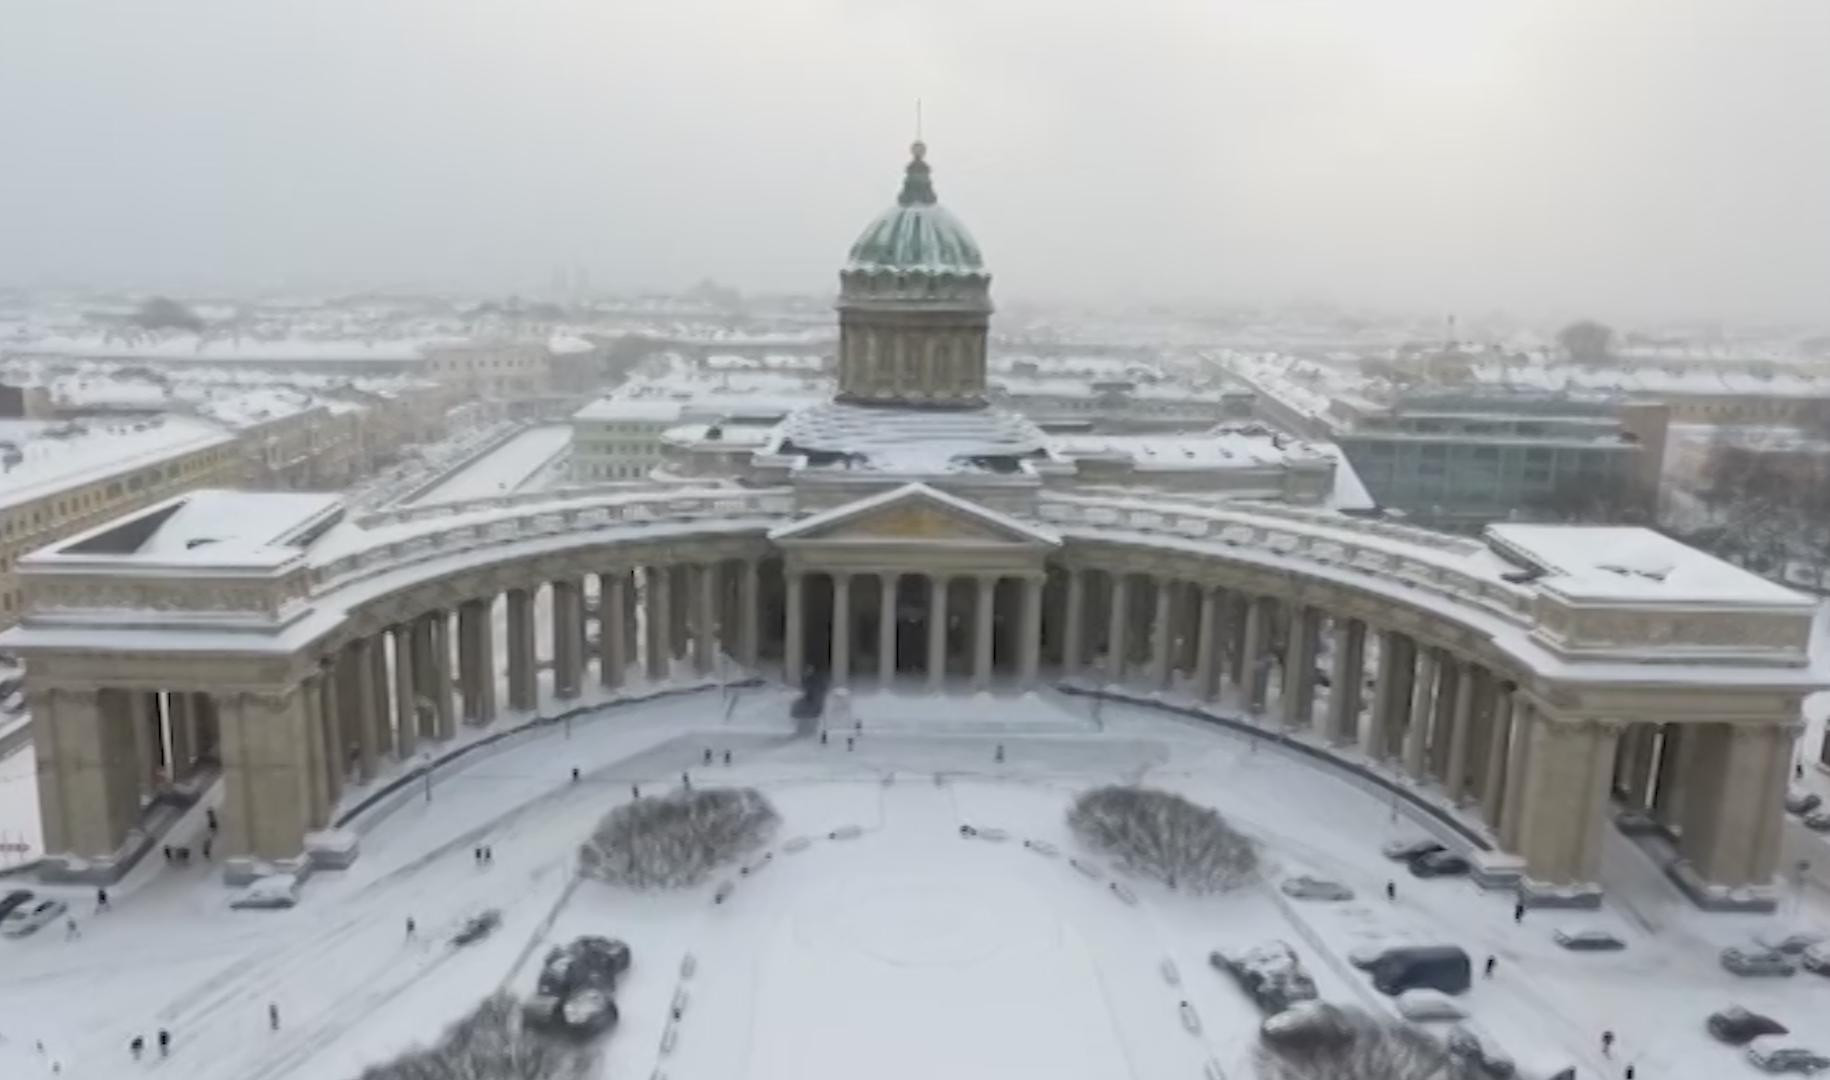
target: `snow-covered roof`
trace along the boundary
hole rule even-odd
[[[1056,435],[1049,440],[1058,455],[1070,458],[1086,456],[1114,456],[1128,459],[1138,470],[1163,471],[1195,471],[1273,467],[1298,460],[1314,460],[1325,456],[1310,444],[1271,432],[1253,433],[1224,429],[1201,435]]]
[[[877,407],[831,402],[799,410],[782,423],[776,451],[783,454],[819,452],[844,456],[846,468],[882,472],[926,475],[979,470],[983,459],[1015,459],[1043,453],[1048,438],[1025,418],[1000,409],[961,410]]]
[[[233,443],[234,435],[213,424],[177,415],[103,422],[0,420],[0,508],[14,506],[109,476],[130,474],[187,454]]]
[[[84,335],[50,335],[14,346],[20,352],[96,358],[241,362],[321,362],[325,361],[394,362],[417,361],[428,347],[460,343],[463,339],[442,337],[383,340],[296,337],[260,338],[179,333],[122,335],[97,333]]]
[[[575,421],[642,421],[660,424],[672,423],[680,419],[685,403],[671,400],[635,400],[605,397],[594,401],[575,412],[571,418]]]
[[[960,516],[1026,540],[1052,547],[1061,544],[1060,536],[1052,529],[1002,513],[921,482],[912,482],[826,510],[772,529],[768,534],[771,540],[805,538],[825,531],[841,523],[867,517],[891,505],[925,503],[942,507]],[[923,543],[942,543],[938,538],[923,536]]]
[[[590,341],[572,334],[556,333],[548,338],[547,347],[550,352],[556,355],[578,354],[592,351],[596,348]]]
[[[1486,536],[1500,551],[1546,572],[1540,583],[1573,599],[1596,601],[1648,601],[1703,604],[1724,602],[1811,606],[1811,601],[1799,594],[1654,531],[1642,527],[1496,524],[1487,527]]]

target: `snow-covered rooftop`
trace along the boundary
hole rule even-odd
[[[232,443],[234,437],[219,426],[186,417],[168,416],[103,422],[0,420],[0,509],[60,492],[77,484],[132,473],[182,455]]]
[[[784,454],[814,452],[840,455],[844,461],[840,468],[921,475],[980,470],[985,459],[1018,459],[1043,452],[1048,438],[1024,417],[999,409],[954,410],[874,407],[831,402],[799,410],[782,423],[777,451]]]
[[[1485,535],[1501,552],[1545,571],[1541,583],[1573,599],[1599,601],[1648,601],[1706,604],[1724,602],[1811,606],[1808,600],[1797,593],[1649,529],[1639,527],[1497,524],[1488,526]]]

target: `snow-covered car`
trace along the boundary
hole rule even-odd
[[[229,904],[230,908],[263,910],[284,909],[295,906],[298,900],[298,883],[295,876],[287,874],[259,878],[241,889],[232,897]]]
[[[1806,815],[1818,809],[1822,804],[1822,798],[1815,793],[1803,792],[1789,792],[1785,799],[1785,807],[1788,812],[1797,815]]]
[[[1553,940],[1563,948],[1574,951],[1615,951],[1626,948],[1625,942],[1608,932],[1595,929],[1572,931],[1565,931],[1560,929],[1553,932]]]
[[[1802,823],[1809,829],[1820,832],[1830,832],[1830,811],[1821,810],[1808,814]]]
[[[46,899],[33,903],[26,903],[14,908],[0,924],[0,934],[16,938],[28,935],[65,914],[68,907],[62,900]]]
[[[1281,1012],[1299,1003],[1316,999],[1317,991],[1314,981],[1303,968],[1297,954],[1285,941],[1273,940],[1237,954],[1228,955],[1216,950],[1210,954],[1210,962],[1216,969],[1230,974],[1266,1015]]]
[[[453,944],[463,946],[482,940],[501,925],[501,915],[499,910],[491,908],[484,911],[468,919],[453,938]]]
[[[1819,975],[1830,976],[1830,946],[1820,946],[1808,947],[1799,957],[1800,966],[1803,970]]]
[[[5,918],[10,912],[33,899],[35,895],[31,890],[23,889],[17,889],[7,892],[0,900],[0,922],[3,922]]]
[[[1406,991],[1421,988],[1429,988],[1448,994],[1465,993],[1471,982],[1471,964],[1465,950],[1450,945],[1400,947],[1388,950],[1369,971],[1376,989],[1387,995],[1396,996]]]
[[[1707,1030],[1718,1040],[1733,1045],[1743,1045],[1761,1036],[1789,1034],[1789,1029],[1775,1019],[1749,1010],[1738,1004],[1711,1014],[1706,1021]]]
[[[1755,934],[1754,943],[1762,948],[1788,955],[1798,955],[1813,947],[1821,945],[1826,941],[1825,935],[1814,930],[1797,930],[1788,932],[1778,932]]]
[[[1422,855],[1410,861],[1409,870],[1412,875],[1422,878],[1429,878],[1466,875],[1472,870],[1471,863],[1463,856],[1447,851],[1437,851]]]
[[[1458,1020],[1466,1017],[1466,1011],[1448,995],[1434,989],[1420,988],[1405,991],[1397,996],[1396,1002],[1399,1013],[1406,1019],[1416,1021]]]
[[[619,1018],[618,1010],[608,991],[597,989],[587,989],[566,997],[558,1012],[567,1029],[580,1034],[598,1034],[614,1026]]]
[[[1395,841],[1385,844],[1381,849],[1382,854],[1387,858],[1399,861],[1408,862],[1421,856],[1445,850],[1444,845],[1434,840],[1421,838],[1405,841]]]
[[[1306,875],[1300,875],[1283,880],[1280,884],[1280,890],[1291,898],[1331,902],[1349,901],[1355,897],[1352,889],[1338,882]]]
[[[1300,1003],[1267,1017],[1261,1022],[1260,1031],[1265,1040],[1284,1047],[1318,1048],[1347,1042],[1355,1038],[1355,1030],[1351,1022],[1338,1006],[1317,1000]]]
[[[1763,1039],[1756,1039],[1745,1051],[1748,1060],[1757,1068],[1771,1074],[1790,1074],[1813,1075],[1830,1068],[1830,1059],[1804,1047],[1782,1044]]]
[[[1730,947],[1720,952],[1720,963],[1727,970],[1734,974],[1742,976],[1790,976],[1796,973],[1796,965],[1784,954],[1769,949]]]
[[[1513,1060],[1499,1049],[1492,1039],[1468,1025],[1457,1025],[1449,1031],[1445,1039],[1445,1047],[1450,1054],[1467,1062],[1477,1074],[1502,1080],[1516,1075],[1516,1066]]]
[[[586,989],[601,989],[607,992],[614,991],[618,978],[630,967],[631,955],[628,945],[620,940],[593,935],[579,937],[567,945],[551,948],[544,959],[537,983],[538,993],[563,998]]]

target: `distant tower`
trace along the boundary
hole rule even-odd
[[[877,217],[858,238],[840,275],[839,401],[853,403],[964,409],[983,407],[986,402],[986,341],[992,305],[989,294],[990,279],[977,246],[965,227],[936,201],[924,142],[915,141],[897,204]]]

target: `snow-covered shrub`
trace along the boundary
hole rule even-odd
[[[1135,786],[1112,785],[1082,793],[1069,810],[1067,822],[1081,842],[1117,860],[1126,869],[1158,879],[1171,888],[1183,887],[1198,893],[1229,890],[1249,880],[1257,866],[1257,855],[1249,840],[1229,826],[1217,812],[1172,793]]]
[[[1260,1028],[1263,1036],[1254,1059],[1259,1080],[1482,1080],[1479,1063],[1451,1054],[1444,1045],[1420,1028],[1395,1020],[1376,1017],[1360,1009],[1315,1002],[1269,1017]]]
[[[433,1048],[408,1052],[394,1061],[364,1070],[359,1080],[582,1080],[596,1073],[595,1053],[569,1042],[552,1039],[522,1027],[516,1002],[509,994],[498,994],[486,999],[476,1011],[451,1026]]]
[[[779,822],[779,816],[767,799],[754,789],[715,788],[675,791],[663,796],[639,799],[616,808],[601,820],[580,852],[580,872],[607,882],[639,889],[688,887],[704,880],[714,868],[737,859],[766,842]]]

